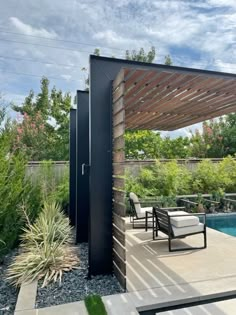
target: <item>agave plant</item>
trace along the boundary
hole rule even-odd
[[[55,203],[45,203],[42,211],[33,225],[29,223],[22,237],[22,251],[15,259],[8,269],[8,279],[16,286],[38,279],[43,279],[42,287],[46,285],[51,281],[61,281],[63,272],[77,268],[79,261],[75,248],[70,244],[72,237],[71,229],[68,218],[63,214],[59,205]]]

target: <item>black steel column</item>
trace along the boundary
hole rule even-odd
[[[69,215],[70,221],[72,225],[75,225],[76,207],[76,110],[71,108],[70,113],[70,157],[69,178],[69,193],[70,191],[69,201],[70,205],[69,206]]]
[[[111,121],[112,103],[111,90],[112,82],[104,74],[92,61],[90,67],[90,114],[89,118],[90,128],[90,206],[89,233],[89,275],[112,273],[112,134]]]
[[[83,242],[88,242],[88,229],[89,207],[89,142],[89,93],[85,91],[77,91],[77,116],[76,120],[77,130],[77,140],[76,157],[77,155],[76,164],[76,193],[77,191],[76,200],[77,207],[76,214],[76,242],[80,243]]]

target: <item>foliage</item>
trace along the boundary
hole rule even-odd
[[[125,151],[126,159],[135,159],[139,160],[152,159],[157,159],[164,158],[169,159],[182,158],[186,158],[189,154],[189,142],[188,138],[179,137],[175,139],[170,139],[169,137],[161,138],[160,133],[148,130],[139,130],[137,131],[126,131],[125,136]]]
[[[236,153],[236,115],[234,112],[233,114],[229,114],[223,121],[222,128],[222,132],[221,137],[222,135],[222,140],[224,148],[224,156],[229,155],[235,155]]]
[[[176,161],[172,161],[167,163],[161,163],[157,160],[156,165],[142,168],[137,178],[130,176],[126,176],[126,190],[136,192],[139,196],[143,197],[148,196],[173,196],[179,194],[184,194],[188,193],[191,178],[191,174],[184,166],[178,165]]]
[[[162,138],[161,141],[160,156],[163,158],[170,159],[174,159],[179,158],[177,159],[186,158],[189,156],[189,140],[186,136],[185,138],[180,136],[174,139],[167,137]]]
[[[21,115],[15,124],[15,139],[13,146],[23,149],[27,159],[30,160],[41,160],[45,159],[60,160],[68,160],[69,148],[69,114],[71,107],[71,97],[69,93],[62,94],[62,91],[53,87],[51,91],[49,89],[49,81],[47,78],[43,77],[41,81],[41,91],[36,97],[32,89],[29,94],[25,99],[24,103],[20,106],[12,105],[13,110]]]
[[[197,129],[194,134],[193,132],[190,140],[191,144],[191,155],[196,157],[205,158],[223,157],[224,155],[224,149],[222,133],[223,119],[221,118],[218,123],[217,121],[211,120],[208,122],[204,122],[203,125],[202,135]]]
[[[26,206],[31,210],[27,213],[30,219],[34,219],[37,215],[40,209],[40,194],[37,187],[32,187],[29,179],[25,179],[26,165],[26,161],[23,154],[17,151],[10,152],[10,144],[13,136],[12,127],[9,122],[5,117],[6,113],[2,108],[0,111],[1,120],[0,139],[0,193],[1,204],[0,211],[0,256],[1,256],[17,244],[19,235],[24,224],[24,218],[21,211],[22,207]]]
[[[149,196],[169,196],[172,198],[177,195],[192,194],[200,193],[198,194],[209,193],[217,197],[221,196],[226,192],[235,192],[236,186],[236,161],[230,156],[218,163],[214,163],[209,160],[204,160],[197,165],[196,169],[191,172],[188,169],[186,165],[178,165],[176,161],[173,161],[165,163],[156,162],[156,165],[142,168],[137,176],[133,176],[129,173],[126,174],[126,191],[129,192],[133,191],[139,196],[143,198]]]
[[[169,66],[173,65],[172,59],[171,59],[170,55],[166,55],[168,56],[165,56],[165,65],[169,65]]]
[[[159,133],[154,133],[153,131],[149,131],[147,130],[143,131],[139,130],[140,131],[126,131],[125,136],[125,154],[127,159],[141,159],[139,160],[158,158],[160,157],[161,139],[161,138]]]
[[[26,170],[26,162],[23,156],[20,153],[10,154],[7,159],[1,150],[0,153],[0,170],[1,174],[0,179],[0,197],[2,201],[0,212],[0,256],[19,243],[19,238],[26,223],[24,211],[31,222],[34,222],[42,208],[43,203],[47,198],[50,200],[55,200],[62,205],[63,209],[68,203],[69,196],[68,169],[66,169],[65,172],[61,178],[56,179],[53,170],[53,166],[51,162],[45,162],[39,169],[36,177],[25,176]],[[2,150],[4,147],[2,144]]]
[[[69,203],[69,171],[67,167],[61,179],[59,184],[58,184],[54,194],[54,200],[60,204],[61,204],[63,209],[66,209]]]
[[[197,129],[192,135],[190,141],[191,145],[190,148],[191,156],[207,158],[217,158],[224,157],[230,155],[234,155],[236,152],[236,136],[235,138],[236,130],[236,114],[234,113],[226,116],[222,117],[217,120],[212,120],[203,123],[203,130],[201,134]]]
[[[57,203],[53,202],[49,202],[45,201],[43,208],[38,217],[32,225],[29,223],[29,227],[22,229],[24,233],[21,238],[22,244],[26,246],[34,246],[35,242],[39,243],[43,243],[46,234],[47,242],[53,243],[57,241],[70,242],[71,240],[71,229],[69,223],[69,219],[62,213],[61,208]]]
[[[33,225],[28,220],[27,228],[23,229],[25,233],[22,237],[22,252],[18,255],[10,266],[8,272],[8,279],[14,284],[18,286],[24,283],[30,282],[36,279],[43,279],[43,287],[47,285],[50,281],[61,281],[63,272],[69,271],[78,265],[79,260],[74,250],[70,245],[71,239],[71,229],[68,218],[63,214],[58,204],[45,202],[43,209]]]
[[[148,63],[152,63],[154,61],[156,53],[155,49],[156,48],[152,46],[150,51],[147,53],[146,54],[143,48],[139,48],[141,49],[139,51],[133,50],[131,52],[128,50],[126,50],[126,54],[125,59],[130,60],[144,62]]]
[[[13,141],[13,150],[17,150],[24,154],[26,158],[34,161],[37,160],[41,160],[45,158],[45,150],[42,150],[42,148],[45,148],[45,144],[47,147],[47,143],[45,143],[45,139],[47,136],[44,119],[41,113],[37,112],[34,116],[30,116],[26,113],[24,113],[22,122],[16,123],[15,134]]]
[[[93,295],[86,297],[84,301],[89,315],[107,315],[107,311],[106,310],[103,302],[100,296],[98,295]]]

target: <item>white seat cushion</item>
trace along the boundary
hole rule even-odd
[[[175,211],[171,212],[168,212],[169,216],[173,216],[178,215],[178,217],[174,217],[170,219],[171,224],[176,227],[179,228],[185,227],[198,225],[199,223],[200,222],[198,217],[194,216],[189,216],[187,212],[183,211]],[[188,216],[185,215],[187,214]]]
[[[174,236],[179,236],[193,233],[202,232],[203,232],[204,228],[204,224],[200,223],[197,225],[190,226],[184,227],[176,227],[173,225],[172,224],[172,228]]]

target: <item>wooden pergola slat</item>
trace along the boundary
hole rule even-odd
[[[144,129],[167,130],[173,130],[225,114],[235,111],[236,97],[236,79],[226,78],[197,73],[185,73],[156,69],[158,70],[122,69],[119,74],[119,87],[115,80],[113,84],[114,90],[113,94],[114,110],[122,97],[121,108],[123,105],[125,116],[125,129]],[[122,114],[115,116],[114,123],[116,124],[122,120]]]

